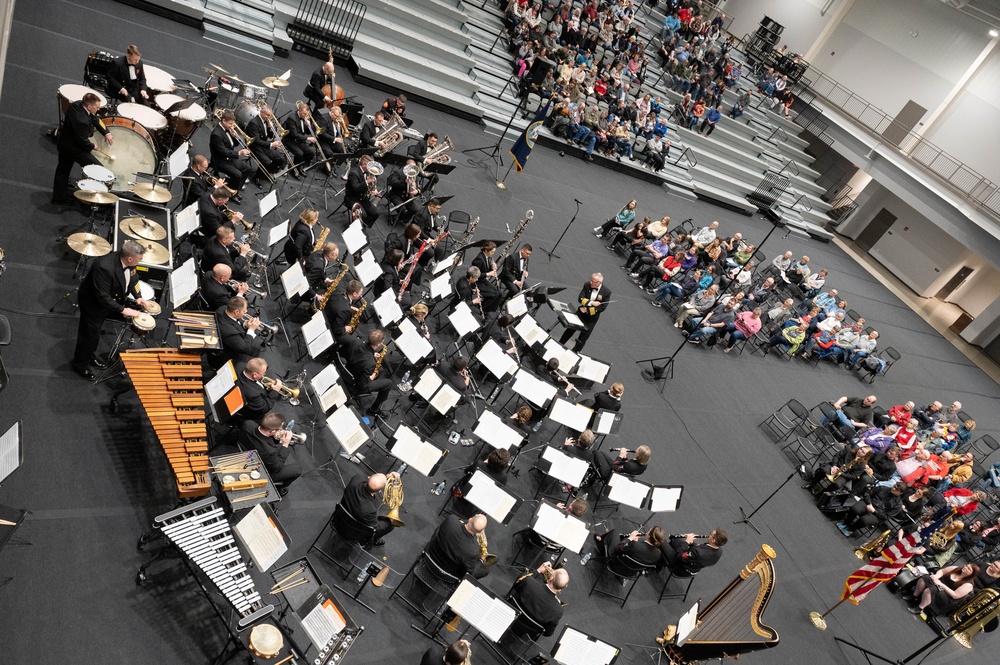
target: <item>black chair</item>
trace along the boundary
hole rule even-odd
[[[334,564],[345,574],[352,569],[335,556],[337,549],[329,552],[318,544],[329,526],[338,538],[334,539],[335,545],[356,544],[367,550],[371,548],[375,538],[375,527],[364,525],[338,503],[332,515],[316,538],[310,546],[309,551],[313,550]]]
[[[596,593],[620,600],[622,608],[625,604],[639,578],[654,570],[654,566],[642,564],[626,554],[613,557],[603,566],[588,595],[591,596]],[[623,597],[608,591],[597,589],[598,584],[606,574],[623,580],[627,591]]]
[[[963,423],[969,420],[974,420],[970,414],[963,410],[959,410],[958,415],[959,420]]]
[[[789,441],[786,445],[782,446],[781,451],[786,452],[790,452],[795,461],[795,467],[801,467],[812,468],[823,455],[824,449],[817,446],[815,442],[805,437],[799,436]]]
[[[1000,449],[1000,444],[991,435],[983,435],[978,439],[971,442],[970,447],[984,462],[990,454]]]
[[[425,552],[422,552],[390,596],[390,600],[397,595],[408,606],[429,621],[440,608],[441,602],[448,598],[462,580],[446,571]],[[428,612],[425,605],[427,598],[426,592],[420,599],[410,597],[401,592],[407,579],[411,580],[411,592],[417,582],[427,591],[440,601],[436,607]]]
[[[873,385],[875,379],[879,374],[886,375],[893,364],[902,357],[893,347],[887,347],[880,353],[874,354],[885,363],[880,372],[870,370],[865,364],[863,360],[857,363],[854,369],[859,372],[859,379]]]
[[[668,568],[668,574],[661,589],[658,600],[659,605],[664,598],[679,598],[682,603],[685,602],[698,571],[675,570]],[[675,593],[667,594],[667,588],[670,582],[674,577],[682,582],[686,581],[683,593]]]
[[[0,315],[0,346],[5,346],[10,344],[12,337],[12,329],[6,316]]]
[[[853,309],[848,309],[845,316],[845,325],[850,325],[858,321],[862,318],[860,314]]]
[[[350,370],[347,365],[346,359],[342,358],[339,350],[333,354],[333,359],[337,369],[343,379],[349,394],[349,401],[353,401],[359,411],[363,415],[367,415],[365,408],[361,400],[363,398],[372,396],[372,392],[360,392],[356,378]]]
[[[768,430],[776,444],[787,439],[796,431],[811,422],[809,412],[802,404],[793,398],[787,402],[760,423],[758,427]]]

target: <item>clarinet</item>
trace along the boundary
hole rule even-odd
[[[533,210],[526,210],[525,216],[518,224],[514,231],[512,236],[504,246],[503,250],[495,262],[497,266],[502,266],[511,248],[523,233],[528,225],[532,220],[534,216]],[[500,275],[496,274],[493,278],[495,285],[499,288],[501,284]],[[498,272],[497,268],[494,272]]]

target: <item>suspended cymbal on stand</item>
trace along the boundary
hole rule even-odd
[[[167,233],[164,227],[155,221],[142,217],[127,217],[122,219],[119,225],[121,231],[133,238],[156,241],[164,239]]]
[[[229,72],[222,67],[213,63],[208,63],[216,72],[220,72],[224,74],[229,74]],[[208,68],[202,67],[202,69],[208,72]]]
[[[276,89],[288,86],[289,82],[287,80],[274,76],[270,76],[272,77],[267,77],[262,80],[263,85],[271,89]]]
[[[153,203],[166,203],[170,201],[172,196],[169,190],[151,183],[137,183],[132,188],[132,192],[144,200]]]
[[[92,205],[113,205],[119,200],[118,196],[109,192],[105,192],[85,190],[79,190],[74,192],[74,197],[80,201]]]
[[[159,243],[151,242],[140,242],[145,251],[140,261],[144,263],[155,265],[163,265],[167,264],[170,255],[166,247]]]
[[[90,233],[80,232],[69,236],[67,239],[68,246],[74,251],[84,256],[91,257],[101,257],[111,252],[111,246],[109,242],[100,236]]]

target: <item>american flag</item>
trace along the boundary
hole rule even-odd
[[[859,568],[847,578],[841,601],[847,600],[857,605],[877,586],[894,578],[914,555],[916,550],[926,543],[932,534],[940,528],[946,520],[952,516],[953,512],[949,510],[939,512],[931,522],[921,529],[906,535],[895,543],[885,548],[877,558]]]

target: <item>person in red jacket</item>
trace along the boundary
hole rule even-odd
[[[947,490],[943,494],[946,505],[954,509],[957,515],[966,515],[975,512],[978,508],[980,502],[986,499],[986,493],[980,490],[973,491],[967,488],[959,487]]]

